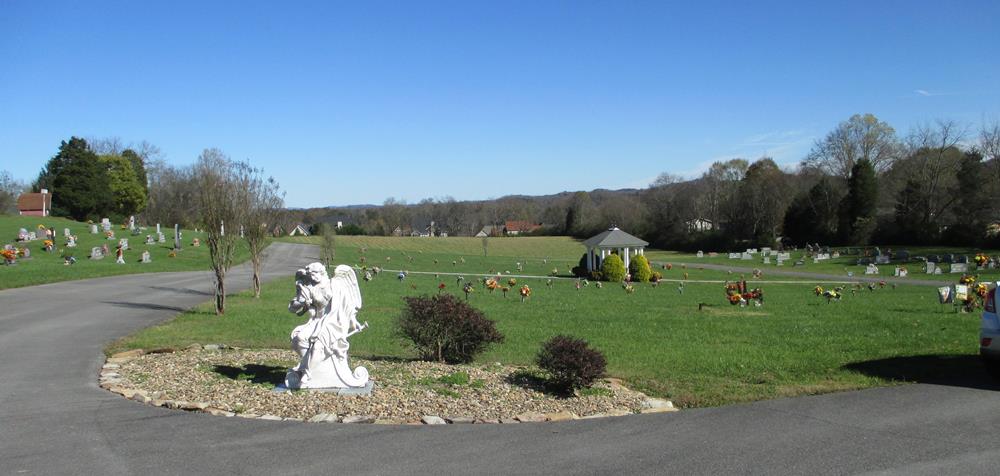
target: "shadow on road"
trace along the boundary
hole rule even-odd
[[[978,356],[974,355],[921,355],[917,356],[898,357],[851,363],[842,367],[845,369],[889,380],[963,387],[990,390],[1000,390],[1000,382],[992,377],[986,370]]]
[[[179,307],[162,305],[150,303],[123,302],[109,301],[104,301],[103,304],[108,304],[120,307],[124,307],[134,309],[159,310],[166,310],[178,312],[184,312],[186,309]]]
[[[283,383],[288,369],[288,367],[253,364],[248,364],[242,367],[238,367],[223,365],[218,365],[214,366],[213,371],[225,377],[235,380],[242,380],[257,384],[268,384],[275,386]]]
[[[179,293],[195,295],[206,296],[214,296],[214,292],[209,292],[191,289],[183,288],[177,288],[157,286],[148,286],[149,289]]]

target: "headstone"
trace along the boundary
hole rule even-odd
[[[144,250],[141,256],[141,262],[144,263],[150,263],[151,261],[150,253],[149,253],[147,249],[145,252]]]
[[[791,260],[790,253],[786,252],[784,253],[778,253],[777,258],[780,260]]]
[[[838,252],[833,252],[831,256],[831,258],[835,259],[840,258],[840,253]]]
[[[161,227],[160,223],[157,223],[156,226],[156,233],[159,234],[161,233]]]
[[[63,231],[64,237],[69,237],[71,234],[70,229],[65,227]]]
[[[780,266],[779,267],[784,265],[784,260],[779,257],[776,261],[776,266]]]
[[[126,250],[130,249],[128,239],[119,239],[119,244],[118,246],[125,250]]]
[[[175,224],[174,235],[174,249],[180,249],[181,247],[181,239],[180,235],[179,224]]]
[[[702,251],[698,251],[696,255],[698,259],[699,258],[703,258],[704,257],[704,253]]]
[[[830,254],[828,253],[819,253],[816,255],[816,259],[821,261],[824,260],[829,260],[830,258]]]
[[[906,268],[896,267],[894,271],[894,276],[899,277],[905,277],[908,275],[908,271]]]
[[[762,253],[769,253],[771,252],[771,248],[769,247],[762,247],[761,250]]]
[[[951,263],[950,273],[964,273],[968,272],[968,263]]]
[[[746,250],[746,253],[753,254],[755,254],[759,251],[755,248],[751,248]]]
[[[163,233],[159,232],[157,233],[158,237],[158,242],[161,243],[165,243],[165,236]]]
[[[112,227],[111,228],[111,223],[109,219],[107,218],[103,218],[101,222],[102,228],[104,232],[110,231]]]
[[[67,237],[67,242],[66,246],[69,247],[75,247],[77,246],[76,241],[76,237],[72,235],[71,235]]]
[[[102,247],[93,247],[91,252],[90,259],[95,259],[93,260],[101,259],[105,256],[104,255]]]
[[[90,225],[90,233],[93,234],[97,234],[98,232],[98,225],[94,224]]]
[[[771,264],[771,260],[769,256],[765,256],[763,259],[763,264]]]
[[[133,230],[135,229],[135,219],[134,215],[133,215],[129,217],[128,229]]]
[[[875,275],[879,274],[879,270],[875,264],[870,264],[866,267],[865,274],[868,275]]]
[[[936,263],[929,261],[925,264],[925,270],[926,274],[935,274],[935,269],[936,271],[937,267]]]
[[[943,287],[938,287],[939,301],[942,304],[947,304],[952,303],[952,290],[950,286]]]
[[[888,255],[882,254],[877,256],[876,255],[875,262],[876,264],[885,265],[890,263],[890,258]]]
[[[961,256],[960,256],[955,259],[955,263],[960,263],[965,264],[969,263],[969,259],[968,256],[963,255]]]
[[[730,258],[728,259],[738,259],[740,258],[740,254],[738,253],[729,253],[728,257]]]
[[[718,253],[716,252],[709,252],[708,256],[713,258],[718,256]]]
[[[967,301],[969,294],[969,290],[967,285],[958,284],[954,286],[954,299],[959,302]]]
[[[746,252],[741,255],[741,260],[750,260],[753,258],[751,253],[747,252]]]
[[[28,233],[27,241],[33,241],[37,240],[37,237],[36,232],[32,231]]]
[[[145,243],[146,245],[150,245],[154,244],[154,240],[152,236],[153,235],[146,235],[146,239]]]
[[[950,254],[946,255],[944,255],[941,262],[946,263],[950,263],[954,262],[954,255]]]

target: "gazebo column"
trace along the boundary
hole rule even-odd
[[[624,264],[626,271],[626,273],[629,268],[630,261],[629,252],[629,247],[624,247],[623,250]]]

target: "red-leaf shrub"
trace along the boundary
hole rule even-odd
[[[592,385],[595,380],[603,376],[606,368],[606,360],[600,351],[590,348],[588,343],[584,340],[564,335],[558,335],[545,342],[536,357],[536,362],[538,366],[549,373],[549,385],[555,390],[571,394],[575,389],[588,387]]]
[[[486,318],[483,313],[450,294],[443,294],[431,297],[404,297],[406,305],[397,322],[400,334],[409,339],[423,359],[452,363],[467,363],[472,361],[476,355],[486,349],[490,344],[503,342],[504,336],[496,329],[494,321]]]

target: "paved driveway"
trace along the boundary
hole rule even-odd
[[[939,382],[660,414],[545,424],[473,425],[426,427],[275,422],[218,417],[157,408],[129,401],[96,387],[96,376],[103,359],[101,350],[109,341],[164,319],[211,297],[211,274],[190,272],[124,276],[0,291],[0,474],[465,474],[469,473],[510,474],[707,474],[730,473],[789,474],[844,474],[883,470],[903,474],[996,474],[1000,465],[1000,394],[972,359],[871,363],[858,369],[874,373],[928,363],[950,366],[956,376]],[[316,255],[315,248],[278,242],[269,249],[267,276],[287,275]],[[230,283],[248,282],[245,270],[236,270]]]

